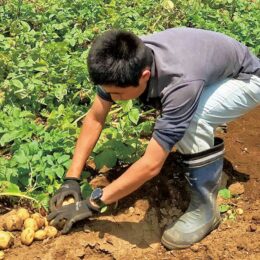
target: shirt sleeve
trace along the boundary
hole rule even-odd
[[[98,96],[107,101],[114,103],[113,99],[112,99],[110,94],[105,91],[101,86],[96,86],[96,92]]]
[[[170,152],[175,144],[182,138],[189,125],[196,110],[198,105],[200,95],[201,95],[204,84],[204,80],[196,80],[179,84],[175,86],[170,85],[164,89],[161,94],[162,111],[161,115],[157,118],[152,136],[166,151]]]

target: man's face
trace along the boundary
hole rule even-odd
[[[139,80],[139,85],[137,86],[120,87],[112,85],[102,85],[102,87],[105,91],[111,95],[111,97],[114,101],[125,100],[135,99],[139,97],[145,90],[150,77],[150,71],[149,69],[145,69],[142,74]]]

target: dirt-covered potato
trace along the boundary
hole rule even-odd
[[[20,218],[24,221],[28,218],[30,217],[29,211],[26,209],[24,208],[20,208],[18,209],[16,214],[20,217],[22,217]]]
[[[26,228],[30,228],[34,230],[35,231],[39,230],[38,229],[38,225],[35,219],[31,218],[29,218],[25,220],[24,225],[25,230]]]
[[[6,249],[10,247],[13,243],[14,239],[12,234],[10,232],[0,231],[0,249]]]
[[[45,225],[45,221],[42,215],[38,213],[35,213],[31,215],[31,218],[35,220],[38,226],[38,229],[40,229]]]
[[[65,225],[66,221],[65,219],[61,219],[55,226],[55,227],[59,230],[63,229],[64,225]],[[54,226],[53,224],[53,220],[54,221],[53,219],[49,224],[51,225],[49,226]]]
[[[48,221],[46,217],[44,217],[44,223],[45,227],[49,226],[49,225]]]
[[[4,252],[2,251],[0,251],[0,260],[3,260],[5,256]]]
[[[70,204],[75,203],[75,200],[73,196],[67,196],[66,198],[65,196],[64,202],[63,200],[62,206],[65,206]]]
[[[43,240],[47,238],[47,234],[46,230],[39,230],[35,232],[34,239],[37,240]]]
[[[33,242],[35,234],[35,232],[33,228],[27,227],[29,228],[26,228],[22,231],[21,236],[21,240],[22,244],[30,246],[32,242]]]
[[[58,231],[55,227],[51,226],[47,226],[45,229],[47,236],[47,237],[52,238],[56,236],[58,232]]]
[[[18,230],[22,230],[23,225],[23,221],[21,217],[17,215],[14,214],[12,215],[7,218],[6,219],[4,224],[3,225],[4,229],[10,231]]]

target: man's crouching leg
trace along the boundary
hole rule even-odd
[[[215,138],[214,146],[208,150],[190,155],[186,154],[181,156],[185,171],[185,176],[187,179],[190,187],[191,199],[189,206],[185,213],[176,221],[174,223],[167,227],[163,234],[161,241],[164,246],[169,249],[179,249],[188,247],[201,240],[208,234],[217,227],[220,222],[220,214],[217,207],[216,200],[221,181],[224,153],[224,145],[223,140],[219,138]]]

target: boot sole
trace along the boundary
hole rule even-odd
[[[219,218],[214,221],[213,226],[205,235],[200,241],[195,242],[191,244],[185,244],[179,245],[181,244],[175,244],[166,240],[165,239],[162,235],[161,242],[166,248],[171,250],[174,249],[182,249],[187,248],[198,242],[199,242],[215,229],[218,227],[221,221],[221,219]]]

